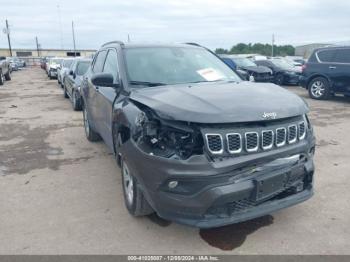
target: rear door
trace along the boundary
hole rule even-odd
[[[338,92],[345,93],[349,93],[350,91],[350,48],[343,48],[341,49],[336,49],[335,52],[334,62],[330,64],[329,68],[332,73],[332,79],[334,86],[335,91]]]
[[[112,118],[113,106],[115,99],[117,96],[116,88],[112,87],[99,87],[99,93],[97,97],[97,102],[99,106],[99,120],[100,134],[103,138],[107,145],[113,150],[112,124]],[[114,79],[114,83],[117,83],[119,80],[119,72],[117,51],[112,47],[108,52],[104,65],[103,72],[112,74]]]

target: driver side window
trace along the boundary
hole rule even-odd
[[[118,60],[117,53],[114,49],[110,49],[108,52],[106,60],[104,66],[103,72],[105,73],[109,73],[113,75],[114,83],[116,83],[119,77],[118,74]]]

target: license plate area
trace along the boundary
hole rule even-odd
[[[261,177],[256,178],[255,181],[256,186],[255,189],[255,200],[258,201],[262,201],[266,199],[270,198],[275,195],[284,190],[287,182],[288,180],[288,174],[286,173],[280,173],[278,174],[274,173],[276,174],[271,174],[265,175]]]

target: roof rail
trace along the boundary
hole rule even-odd
[[[121,41],[116,41],[118,40],[114,41],[111,41],[103,44],[102,47],[110,44],[115,44],[113,43],[123,45],[125,44]]]
[[[198,46],[199,47],[203,47],[197,43],[191,42],[187,42],[183,44]]]

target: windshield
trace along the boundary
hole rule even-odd
[[[241,81],[241,79],[221,60],[211,53],[204,49],[188,47],[141,47],[139,48],[130,48],[125,50],[125,56],[129,80],[130,84],[135,85],[163,85],[180,84],[200,82],[223,81]]]
[[[86,73],[88,68],[90,64],[89,62],[80,62],[77,67],[76,74],[79,75],[84,75]]]
[[[50,62],[52,64],[60,64],[62,61],[62,59],[51,59]]]
[[[73,61],[73,59],[69,59],[71,60],[64,60],[63,65],[63,67],[68,68],[70,67]]]
[[[290,63],[282,59],[272,59],[271,62],[278,67],[282,68],[283,69],[289,70],[294,69],[294,66]]]
[[[256,64],[247,58],[233,58],[232,60],[236,63],[238,67],[243,67],[256,66]]]

